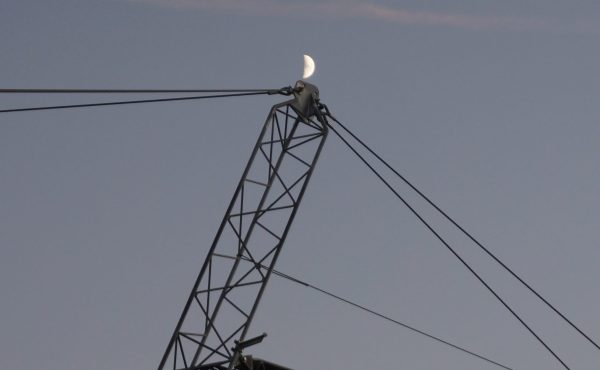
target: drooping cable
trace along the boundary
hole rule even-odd
[[[194,96],[170,98],[150,99],[138,100],[118,101],[98,103],[75,104],[71,105],[44,106],[38,107],[17,108],[0,110],[0,113],[22,112],[31,111],[48,110],[63,109],[108,106],[134,104],[180,101],[196,100],[214,98],[236,97],[258,95],[269,95],[273,94],[272,91],[259,91],[257,92],[237,93],[210,95]]]
[[[575,330],[580,334],[600,351],[600,345],[585,333],[559,310],[545,298],[528,283],[501,260],[470,233],[454,219],[450,216],[411,182],[394,168],[385,160],[337,119],[331,115],[328,116],[334,121],[355,140],[407,185],[438,212],[473,242],[490,257],[518,281]]]
[[[397,325],[435,341],[467,354],[485,361],[489,363],[508,370],[512,370],[512,368],[469,350],[421,330],[392,318],[386,315],[377,312],[371,309],[335,294],[331,292],[281,272],[277,270],[273,269],[272,272],[274,275],[311,289],[359,309]],[[215,253],[214,256],[230,259],[235,259],[235,257]],[[248,262],[252,262],[252,260],[245,257],[240,257]],[[263,265],[258,265],[263,269],[268,270],[268,267]]]
[[[470,272],[475,278],[493,295],[536,339],[566,370],[571,370],[566,364],[546,343],[500,296],[456,251],[403,197],[385,180],[382,176],[333,126],[328,123],[328,126],[344,143],[384,184],[418,219]]]

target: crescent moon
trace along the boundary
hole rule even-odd
[[[314,74],[315,70],[315,63],[313,59],[308,55],[303,55],[304,59],[304,66],[303,79],[305,79],[309,78]]]

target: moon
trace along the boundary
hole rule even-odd
[[[315,63],[313,59],[308,55],[304,54],[306,55],[303,55],[304,59],[304,66],[303,79],[305,79],[309,78],[314,74],[315,70]]]

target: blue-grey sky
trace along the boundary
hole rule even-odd
[[[600,3],[593,1],[462,1],[122,0],[3,0],[0,4],[0,88],[279,88],[300,79],[303,53],[313,55],[318,69],[312,80],[333,112],[594,338],[600,340],[599,239],[600,211],[600,104]],[[41,369],[148,370],[157,366],[270,106],[283,98],[276,96],[0,115],[0,369]],[[279,260],[278,269],[518,369],[558,369],[562,368],[355,158],[331,135]],[[496,368],[291,283],[272,278],[250,332],[270,335],[253,353],[295,369],[344,369],[477,370]],[[410,194],[409,198],[574,369],[598,369],[600,354]],[[114,100],[123,96],[2,96],[0,108]]]

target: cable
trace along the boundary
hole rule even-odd
[[[388,321],[422,335],[436,341],[483,360],[500,367],[511,370],[511,368],[478,354],[442,339],[439,338],[423,331],[410,326],[366,307],[358,304],[320,288],[278,272],[274,271],[275,275],[276,275],[305,286],[345,303]]]
[[[273,274],[279,277],[309,288],[321,293],[378,317],[410,330],[421,335],[472,356],[480,359],[497,366],[508,370],[512,370],[512,368],[495,361],[447,341],[394,319],[390,317],[380,313],[328,291],[303,281],[274,269],[272,269]],[[214,253],[214,256],[231,259],[235,259],[235,257]],[[252,262],[248,257],[240,257],[247,261]],[[261,268],[268,270],[268,266],[260,265]]]
[[[49,94],[58,93],[62,94],[81,93],[101,94],[114,93],[164,93],[230,93],[253,92],[262,92],[271,91],[276,92],[280,89],[0,89],[0,93],[34,94]]]
[[[160,102],[177,101],[196,100],[213,98],[234,97],[256,95],[265,95],[270,94],[270,91],[263,91],[259,92],[238,93],[228,94],[211,95],[199,96],[181,97],[171,98],[136,100],[122,101],[99,103],[93,103],[69,105],[51,106],[33,107],[10,109],[0,110],[0,113],[6,113],[30,111],[47,110],[62,109],[105,106],[120,105],[132,104],[151,103]]]
[[[585,338],[600,351],[600,346],[569,319],[522,278],[510,268],[479,241],[456,221],[444,211],[434,202],[395,169],[391,165],[375,152],[365,143],[334,117],[329,115],[330,118],[335,121],[338,125],[358,142],[370,153],[378,159],[381,163],[395,174],[399,178],[412,189],[422,198],[473,242],[489,256],[508,272],[524,286],[559,316],[574,329]]]
[[[541,338],[498,294],[494,290],[445,240],[433,228],[386,180],[374,169],[372,165],[368,163],[360,153],[353,147],[348,142],[331,124],[327,123],[329,128],[343,141],[346,145],[395,195],[421,222],[473,275],[478,279],[481,284],[485,286],[490,293],[494,295],[499,302],[538,340],[539,343],[543,345],[556,360],[560,362],[565,369],[570,370],[570,369],[565,363]]]

